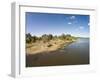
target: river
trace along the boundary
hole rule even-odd
[[[58,65],[56,66],[61,65],[76,65],[89,64],[89,38],[82,38],[78,39],[78,40],[74,42],[69,45],[65,46],[63,49],[56,51],[50,52],[45,54],[45,53],[34,55],[30,55],[26,56],[26,65],[27,67],[42,66],[54,66]]]

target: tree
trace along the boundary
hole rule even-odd
[[[67,40],[72,40],[72,36],[69,34],[67,34],[66,37]]]
[[[52,39],[57,39],[59,37],[56,35],[52,37],[54,38]]]
[[[43,34],[42,37],[42,39],[44,43],[47,42],[48,38],[49,37],[45,34]]]
[[[66,39],[66,35],[63,33],[60,37],[60,39],[65,40]]]
[[[48,40],[49,40],[53,39],[53,35],[51,34],[48,35]]]
[[[53,35],[52,34],[46,35],[48,34],[43,34],[42,37],[41,37],[44,43],[50,41],[52,38],[53,40]]]
[[[29,33],[27,34],[26,35],[26,43],[30,43],[32,41],[32,37],[30,33]]]
[[[38,39],[38,37],[36,36],[32,36],[32,42],[36,42]]]
[[[67,34],[66,37],[71,37],[71,35],[69,34]]]

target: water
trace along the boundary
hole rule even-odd
[[[26,56],[26,66],[30,67],[39,66],[49,66],[64,65],[78,65],[85,64],[89,64],[89,39],[87,38],[81,38],[79,39],[75,42],[71,43],[69,46],[65,46],[63,49],[56,51],[45,53],[45,52],[38,54],[34,55],[30,55]]]

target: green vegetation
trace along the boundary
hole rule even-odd
[[[26,53],[29,54],[34,54],[42,52],[48,52],[53,51],[64,48],[64,46],[68,45],[73,42],[77,40],[77,37],[72,36],[69,34],[64,34],[57,36],[58,35],[53,36],[52,34],[43,34],[43,35],[39,37],[34,35],[33,37],[29,32],[27,35],[26,33]]]
[[[59,36],[55,35],[57,36],[53,36],[52,34],[43,34],[43,35],[39,37],[35,36],[33,36],[29,33],[27,34],[26,35],[26,43],[34,43],[38,41],[43,41],[45,43],[51,40],[56,40],[54,39],[58,40],[57,39],[63,40],[72,41],[78,39],[76,37],[72,36],[69,34],[63,34]],[[55,42],[55,44],[56,44],[56,43]]]

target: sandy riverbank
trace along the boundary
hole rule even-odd
[[[29,54],[37,54],[41,52],[46,52],[55,51],[64,47],[64,45],[67,45],[75,41],[73,40],[74,41],[62,40],[50,40],[49,42],[45,42],[45,44],[43,41],[39,41],[34,43],[28,44],[26,44],[26,53]]]

